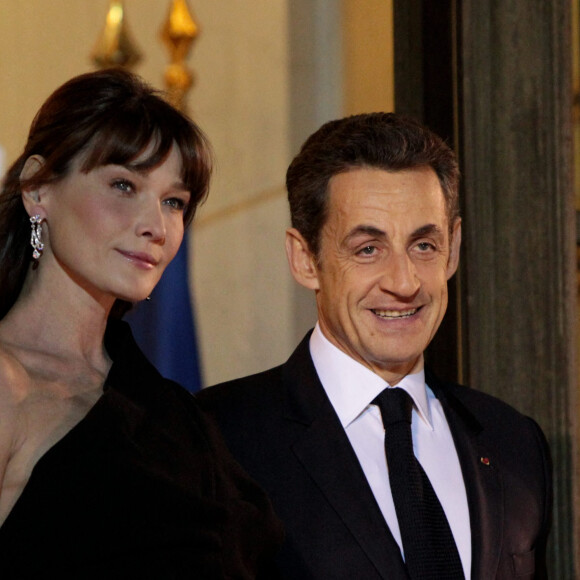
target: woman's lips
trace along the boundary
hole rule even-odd
[[[132,252],[128,251],[118,250],[120,254],[139,267],[146,269],[151,269],[155,267],[160,262],[154,259],[150,254],[143,252]]]

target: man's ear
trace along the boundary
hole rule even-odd
[[[450,279],[456,271],[459,263],[461,240],[461,219],[457,218],[452,230],[450,242],[450,249],[449,258],[447,266],[447,279]]]
[[[316,259],[312,254],[306,241],[301,234],[296,228],[291,228],[286,231],[286,252],[291,272],[295,280],[300,284],[308,289],[315,290],[319,290],[318,273],[316,263]]]
[[[41,200],[41,191],[42,187],[34,186],[25,186],[22,190],[22,200],[28,214],[32,216],[38,214],[45,218]],[[26,181],[34,177],[43,166],[45,162],[44,158],[39,155],[32,155],[26,160],[20,175],[21,182]]]

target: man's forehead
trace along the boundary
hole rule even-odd
[[[423,235],[434,235],[446,237],[449,228],[447,211],[441,186],[435,172],[430,168],[419,168],[394,172],[372,168],[358,168],[337,176],[330,185],[326,219],[321,231],[323,239],[334,239],[333,244],[348,244],[351,240],[362,237],[377,239],[392,239],[402,236],[406,239],[415,239]]]
[[[329,181],[327,190],[329,195],[338,192],[356,192],[360,195],[361,193],[384,192],[394,192],[401,191],[418,194],[424,193],[428,196],[436,191],[444,202],[445,196],[439,179],[433,168],[426,166],[393,171],[372,167],[358,167],[333,175]]]
[[[375,211],[379,214],[386,212],[419,213],[424,212],[444,215],[446,211],[445,196],[435,172],[429,168],[418,168],[418,169],[393,172],[377,169],[359,169],[335,175],[329,184],[327,209],[329,217],[333,212],[347,217],[354,212],[372,215]]]

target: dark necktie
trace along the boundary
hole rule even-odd
[[[407,569],[412,580],[465,580],[460,559],[449,525],[441,505],[426,474],[414,455],[411,431],[411,416],[413,401],[406,391],[400,388],[387,388],[373,401],[380,409],[385,432],[385,445],[391,490],[401,534]]]

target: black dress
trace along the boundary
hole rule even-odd
[[[102,396],[84,419],[38,461],[24,490],[0,530],[0,578],[121,579],[223,579],[276,578],[270,567],[271,557],[281,541],[281,528],[265,495],[232,459],[212,426],[198,408],[192,396],[177,384],[162,378],[137,347],[125,322],[110,323],[105,338],[105,346],[113,362]]]

